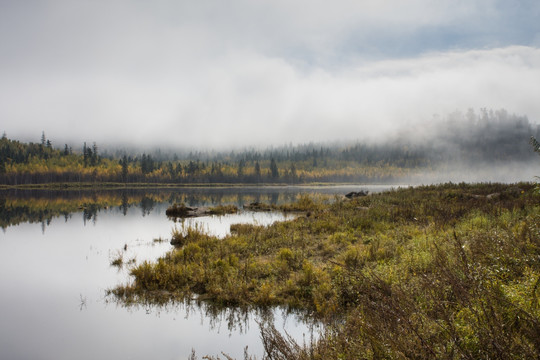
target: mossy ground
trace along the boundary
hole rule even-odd
[[[126,302],[168,298],[182,299],[196,297],[223,306],[254,306],[285,305],[310,312],[326,324],[326,332],[310,347],[296,346],[268,327],[262,330],[267,358],[367,359],[386,358],[454,359],[469,358],[538,358],[540,354],[540,200],[532,184],[446,184],[394,190],[351,200],[337,199],[330,203],[304,196],[288,208],[306,212],[302,216],[266,227],[254,225],[233,226],[231,235],[221,239],[196,231],[188,232],[179,248],[174,249],[155,263],[143,263],[132,269],[133,283],[111,291]]]

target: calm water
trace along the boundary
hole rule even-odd
[[[109,264],[121,253],[125,261],[133,259],[137,262],[156,259],[172,248],[168,242],[174,223],[165,217],[165,210],[171,203],[180,201],[192,206],[233,203],[239,205],[253,201],[278,202],[293,201],[300,192],[344,194],[360,187],[304,188],[263,188],[261,189],[198,189],[157,191],[45,192],[32,191],[0,192],[0,217],[2,229],[0,238],[0,359],[149,359],[186,359],[194,348],[200,358],[204,355],[220,355],[221,351],[241,359],[245,347],[260,358],[263,353],[257,322],[268,317],[272,318],[277,328],[286,331],[300,341],[310,336],[310,326],[279,308],[262,314],[258,312],[239,313],[233,309],[216,313],[210,307],[180,304],[163,307],[142,306],[124,307],[104,295],[107,289],[130,280],[126,266],[120,269]],[[243,212],[235,215],[189,219],[186,224],[196,224],[219,236],[226,236],[232,223],[251,222],[266,224],[285,219],[281,214]],[[361,187],[373,191],[379,191],[389,187]],[[156,242],[157,237],[167,241]]]

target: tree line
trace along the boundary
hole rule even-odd
[[[66,145],[55,147],[43,132],[39,143],[26,143],[8,138],[5,132],[0,141],[0,183],[11,185],[65,182],[171,183],[179,184],[202,183],[285,183],[292,184],[314,182],[392,182],[404,179],[424,169],[433,168],[443,163],[463,162],[469,165],[479,162],[490,163],[532,160],[534,152],[528,143],[530,136],[539,137],[539,127],[531,123],[526,117],[513,115],[503,110],[496,111],[481,109],[478,115],[471,110],[464,114],[457,112],[449,115],[441,121],[422,124],[422,129],[412,128],[405,132],[376,143],[361,142],[342,144],[307,144],[224,152],[192,152],[178,155],[158,152],[140,154],[117,151],[115,155],[101,154],[95,141],[90,147],[85,141],[79,149]]]

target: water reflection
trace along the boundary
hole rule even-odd
[[[104,298],[107,290],[129,281],[130,264],[120,268],[111,266],[111,260],[122,250],[127,264],[132,258],[137,262],[154,261],[172,248],[168,241],[173,223],[167,219],[159,203],[144,218],[140,207],[130,207],[124,216],[121,208],[104,208],[98,212],[95,225],[83,226],[86,213],[73,214],[66,222],[64,217],[52,219],[43,234],[42,227],[45,223],[21,223],[0,234],[0,305],[0,341],[0,359],[33,358],[128,358],[137,359],[160,358],[186,358],[193,347],[200,356],[209,354],[218,355],[223,351],[241,359],[244,347],[249,344],[250,352],[260,356],[262,352],[257,324],[260,320],[257,313],[224,309],[220,311],[205,304],[190,303],[188,307],[176,306],[157,307],[148,305],[131,307],[111,306],[110,299]],[[232,222],[242,221],[240,216],[198,218],[193,220],[206,222],[213,231],[222,231]],[[287,331],[305,333],[303,325],[287,319]],[[276,321],[282,321],[281,313],[276,313]],[[167,241],[155,242],[154,238],[163,238]],[[246,214],[246,221],[253,221]]]
[[[104,297],[107,290],[129,280],[129,264],[121,268],[111,267],[111,261],[121,250],[127,261],[134,259],[136,263],[155,260],[172,248],[168,241],[174,224],[164,216],[166,208],[173,203],[182,202],[190,206],[211,206],[217,204],[233,204],[240,207],[245,203],[258,201],[277,204],[294,200],[300,192],[343,193],[359,187],[315,189],[308,188],[139,190],[79,191],[0,191],[0,225],[4,230],[0,235],[0,314],[0,358],[75,358],[84,359],[107,358],[187,358],[193,347],[199,355],[219,355],[221,351],[242,359],[244,346],[249,345],[249,351],[260,358],[262,351],[258,323],[272,321],[297,339],[308,333],[311,325],[296,314],[290,316],[285,309],[246,309],[216,308],[207,303],[170,304],[160,307],[144,304],[126,308]],[[259,222],[263,224],[277,220],[276,214],[243,214],[185,220],[203,222],[215,235],[223,236],[233,222]],[[167,241],[156,242],[156,237]]]
[[[144,313],[148,316],[160,319],[173,317],[174,320],[180,320],[179,316],[186,322],[199,321],[199,326],[209,331],[206,333],[196,333],[208,341],[202,346],[197,346],[195,342],[191,349],[196,351],[198,356],[215,356],[225,354],[237,359],[243,358],[244,350],[257,359],[261,359],[264,353],[260,338],[262,329],[271,327],[302,345],[308,339],[312,341],[317,339],[323,328],[320,323],[304,313],[281,307],[269,307],[265,308],[255,307],[220,307],[207,302],[188,301],[174,302],[169,302],[159,305],[153,303],[143,303],[125,304],[111,297],[109,301],[135,315]],[[212,338],[225,338],[228,340],[217,343],[212,343]],[[197,338],[194,332],[188,340],[192,341]],[[237,342],[240,337],[244,342]],[[196,332],[199,329],[191,329]],[[188,353],[183,356],[187,357]]]
[[[301,193],[310,193],[331,195],[366,189],[372,192],[380,191],[392,187],[387,185],[351,186],[319,187],[289,187],[237,188],[192,188],[170,189],[131,189],[95,190],[0,190],[0,226],[4,231],[7,227],[23,223],[42,223],[43,230],[50,224],[52,219],[63,216],[66,221],[75,213],[82,212],[84,224],[97,222],[99,211],[115,207],[125,216],[130,208],[135,207],[141,210],[142,216],[148,216],[152,211],[177,203],[183,203],[188,206],[211,206],[217,204],[231,204],[242,208],[245,203],[260,202],[272,204],[292,203]]]
[[[210,302],[191,300],[172,301],[168,299],[160,304],[143,300],[135,303],[126,303],[109,294],[105,300],[106,304],[113,304],[118,307],[126,309],[129,313],[141,312],[158,318],[172,314],[182,315],[185,319],[198,318],[204,323],[210,331],[243,334],[254,331],[259,331],[259,325],[271,324],[278,328],[285,328],[289,324],[302,324],[301,330],[311,332],[319,330],[319,323],[305,313],[298,310],[282,307],[230,307],[218,306]],[[86,308],[85,300],[81,299],[81,307]],[[290,327],[293,332],[297,330],[295,327]]]

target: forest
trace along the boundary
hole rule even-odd
[[[40,142],[23,142],[9,138],[5,132],[0,141],[0,184],[11,186],[56,183],[109,183],[132,184],[140,183],[163,184],[285,184],[366,182],[377,183],[389,183],[406,180],[424,171],[434,170],[443,165],[458,164],[469,166],[477,164],[501,164],[513,162],[526,162],[534,159],[534,152],[529,143],[531,136],[539,138],[539,126],[529,121],[527,117],[510,114],[506,111],[481,109],[478,114],[471,110],[466,113],[457,112],[440,119],[391,134],[387,139],[376,141],[358,141],[354,143],[315,143],[233,151],[189,151],[176,152],[159,149],[141,153],[126,150],[109,143],[103,152],[96,143],[57,146],[42,132]]]

